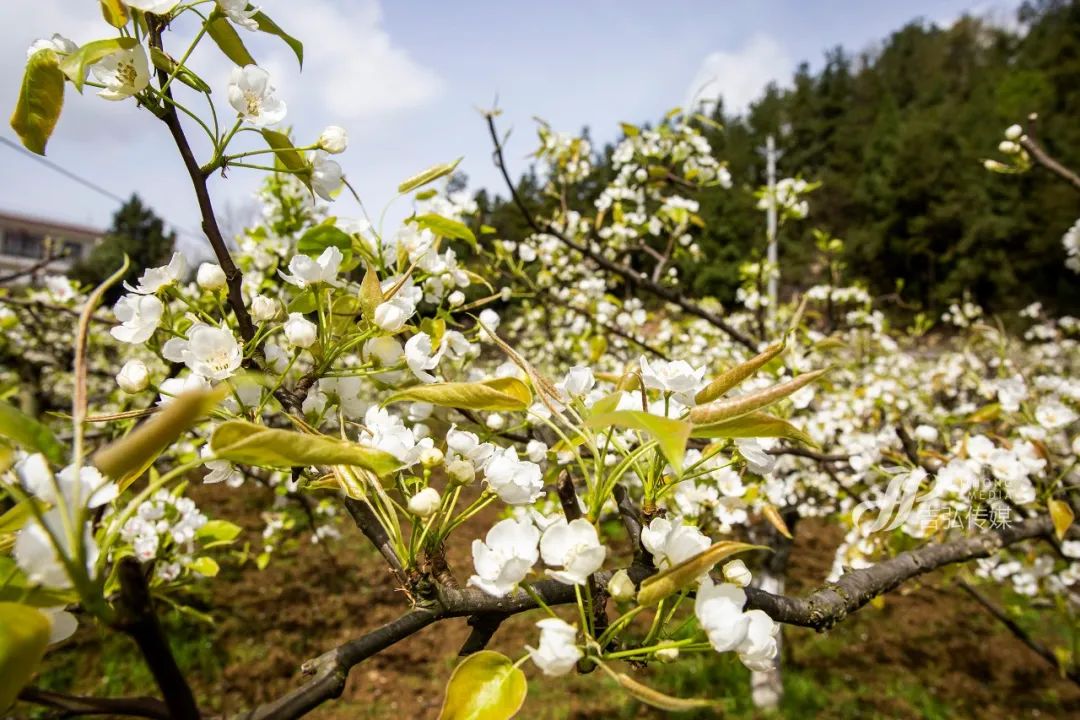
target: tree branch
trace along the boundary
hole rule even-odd
[[[1076,190],[1080,191],[1080,176],[1050,156],[1032,137],[1022,136],[1018,142],[1037,163],[1060,177],[1073,186]]]
[[[983,607],[986,611],[1005,626],[1016,637],[1033,651],[1049,663],[1056,671],[1076,684],[1080,686],[1080,672],[1066,667],[1052,651],[1034,639],[999,607],[994,604],[991,600],[967,583],[961,580],[957,584]]]
[[[28,687],[21,691],[18,699],[61,711],[60,717],[70,717],[99,715],[140,717],[158,720],[171,720],[169,710],[162,701],[152,697],[108,698],[84,697],[49,691]]]
[[[408,587],[408,579],[402,562],[395,550],[388,534],[368,502],[364,500],[359,500],[345,496],[343,502],[348,512],[356,525],[382,555],[402,587]]]
[[[606,271],[622,278],[631,288],[638,287],[708,322],[751,351],[757,351],[757,344],[749,337],[726,322],[723,318],[688,299],[678,292],[652,281],[645,275],[609,259],[594,250],[586,244],[581,244],[571,239],[549,223],[540,223],[528,209],[519,195],[509,175],[492,113],[487,113],[485,117],[494,146],[493,159],[503,178],[512,200],[534,232],[551,235],[568,247],[590,259]]]
[[[192,693],[176,661],[153,608],[153,603],[142,566],[134,557],[128,556],[119,561],[118,576],[120,584],[120,594],[119,603],[120,617],[116,624],[117,628],[131,637],[139,648],[161,691],[170,717],[176,720],[199,720],[200,714]]]

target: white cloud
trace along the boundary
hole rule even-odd
[[[754,36],[737,51],[717,51],[706,55],[686,93],[686,107],[698,106],[703,102],[711,106],[722,96],[727,112],[743,112],[770,82],[784,80],[793,67],[793,62],[779,42],[770,36],[758,34]]]

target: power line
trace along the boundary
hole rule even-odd
[[[36,161],[48,168],[102,195],[122,205],[128,201],[100,185],[77,174],[59,165],[40,155],[32,153],[4,136],[0,136],[0,143],[24,156]],[[198,240],[206,240],[202,234],[166,220],[166,223],[179,233]]]

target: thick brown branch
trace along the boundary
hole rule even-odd
[[[1051,156],[1032,138],[1025,136],[1019,140],[1019,144],[1023,147],[1036,162],[1060,177],[1073,186],[1076,190],[1080,191],[1080,176],[1059,162]]]
[[[153,603],[142,565],[134,558],[129,556],[122,559],[118,567],[118,578],[120,582],[119,619],[116,627],[131,637],[139,648],[161,691],[170,716],[175,720],[198,720],[200,714],[192,693],[174,657],[154,610]]]
[[[155,720],[170,720],[169,710],[162,701],[152,697],[108,698],[84,697],[49,691],[29,687],[20,692],[19,700],[59,710],[59,717],[81,717],[97,715],[120,716],[151,718]]]
[[[488,113],[486,118],[494,148],[493,157],[514,203],[527,223],[535,232],[551,235],[568,247],[593,261],[604,270],[622,278],[630,288],[640,288],[706,321],[749,349],[756,352],[757,346],[753,340],[727,322],[723,318],[688,299],[678,292],[653,281],[643,274],[609,259],[586,244],[578,243],[547,222],[541,224],[527,207],[518,193],[506,168],[502,145],[494,121],[494,114]]]

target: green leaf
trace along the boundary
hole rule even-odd
[[[219,573],[220,568],[217,562],[210,557],[200,557],[188,564],[188,568],[198,574],[208,577],[214,577]]]
[[[704,388],[697,393],[695,400],[697,404],[707,403],[718,398],[751,376],[771,360],[783,352],[785,348],[785,343],[777,343],[751,359],[728,370],[713,380]]]
[[[260,11],[252,17],[257,22],[259,31],[277,36],[283,40],[293,51],[297,58],[302,69],[304,56],[303,44],[296,38],[286,33],[270,18]]]
[[[815,381],[829,371],[829,367],[800,375],[792,380],[740,396],[733,398],[695,407],[690,412],[689,419],[696,425],[712,424],[744,415],[772,404],[792,394],[807,385]]]
[[[7,511],[0,515],[0,535],[7,534],[12,534],[20,530],[33,515],[31,503],[37,503],[40,508],[44,510],[46,506],[42,503],[32,498],[27,498],[20,501]]]
[[[279,151],[275,153],[277,161],[287,169],[295,173],[310,187],[310,178],[311,166],[301,153],[295,149],[288,134],[264,128],[260,132],[270,148]]]
[[[290,313],[296,312],[303,314],[314,312],[318,308],[313,290],[307,289],[295,296],[289,303],[286,310]]]
[[[64,466],[68,462],[66,450],[47,427],[6,402],[0,401],[0,435],[8,438],[26,451],[42,453],[55,466]]]
[[[769,549],[764,546],[754,545],[732,541],[720,541],[698,554],[686,560],[644,580],[641,584],[637,599],[640,606],[651,606],[672,595],[692,586],[702,575],[708,572],[718,563],[733,555],[753,550]]]
[[[103,17],[107,23],[114,27],[119,28],[124,27],[127,23],[129,19],[128,11],[126,5],[119,0],[101,0],[101,9]]]
[[[228,391],[228,386],[222,383],[217,389],[188,391],[174,398],[158,413],[123,437],[98,451],[93,458],[93,462],[101,472],[117,481],[122,491],[146,471],[164,450],[173,444],[180,435],[215,408]]]
[[[656,440],[661,451],[677,475],[681,475],[686,446],[693,426],[686,421],[659,416],[644,411],[630,410],[620,410],[594,415],[587,420],[586,427],[603,428],[614,426],[635,429],[646,433]]]
[[[471,410],[494,411],[520,411],[528,408],[532,402],[532,394],[527,385],[519,379],[510,377],[468,383],[464,382],[438,383],[417,386],[394,393],[386,402],[414,401],[429,402],[440,406]]]
[[[41,49],[28,59],[16,107],[10,120],[10,125],[27,149],[39,155],[44,155],[47,143],[58,121],[63,104],[64,84],[64,75],[59,66],[59,59],[56,53],[48,49]]]
[[[447,238],[467,241],[474,251],[478,249],[477,239],[471,229],[462,223],[436,214],[427,214],[414,217],[409,221],[416,223],[419,227],[430,230],[435,234]]]
[[[0,712],[8,709],[15,701],[20,691],[28,684],[40,665],[47,647],[51,629],[51,622],[41,611],[23,604],[4,602],[0,604]]]
[[[312,227],[302,235],[297,244],[297,252],[315,257],[319,256],[328,247],[336,247],[344,253],[351,253],[352,239],[348,234],[335,226],[323,223]]]
[[[214,41],[222,52],[235,64],[241,67],[257,64],[247,49],[236,30],[228,20],[216,7],[211,14],[206,24],[207,33]]]
[[[154,66],[170,75],[175,74],[176,79],[199,92],[209,94],[213,91],[208,84],[186,67],[179,66],[171,56],[156,47],[150,47],[150,59]]]
[[[391,454],[377,449],[327,436],[307,434],[267,427],[244,421],[235,420],[223,423],[213,433],[210,444],[217,457],[238,463],[256,466],[277,468],[304,467],[316,465],[346,465],[362,467],[380,476],[391,474],[401,467],[401,462]]]
[[[119,51],[133,49],[138,43],[137,39],[130,37],[121,37],[94,41],[81,46],[75,51],[65,57],[60,63],[60,69],[75,86],[81,94],[84,85],[88,68],[102,59]]]
[[[383,302],[384,298],[379,279],[375,269],[369,265],[366,269],[360,288],[360,304],[362,317],[369,322],[374,322],[375,309]]]
[[[717,423],[694,426],[690,436],[696,438],[742,438],[775,437],[783,438],[817,448],[817,443],[807,434],[787,421],[761,412],[753,412],[737,418]]]
[[[197,530],[195,534],[196,540],[205,547],[214,545],[230,543],[238,537],[242,530],[240,526],[225,520],[210,520]]]
[[[423,186],[453,172],[463,158],[460,157],[452,162],[433,166],[416,175],[409,178],[398,186],[398,193],[404,194]]]
[[[517,714],[524,702],[527,692],[527,682],[523,671],[515,666],[508,658],[497,652],[485,650],[472,654],[460,662],[453,672],[447,684],[445,699],[438,720],[508,720]]]

